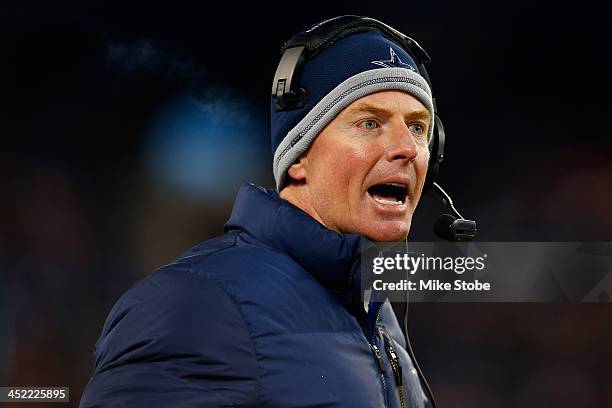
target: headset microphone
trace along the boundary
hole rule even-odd
[[[473,240],[477,230],[475,221],[464,219],[456,209],[450,197],[438,183],[433,182],[432,185],[434,191],[444,204],[454,215],[448,214],[443,214],[437,218],[434,224],[434,232],[439,238],[453,242],[464,242]]]

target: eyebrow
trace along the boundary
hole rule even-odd
[[[381,116],[386,117],[392,116],[393,114],[390,110],[373,105],[367,103],[361,102],[350,108],[350,110],[346,113],[353,114],[366,113],[370,113]],[[428,110],[424,109],[420,109],[416,111],[412,111],[408,114],[403,116],[412,119],[430,119],[430,114]]]

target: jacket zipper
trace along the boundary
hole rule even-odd
[[[380,350],[376,344],[376,329],[377,323],[382,314],[382,305],[380,305],[375,318],[374,324],[372,327],[367,318],[362,326],[363,330],[369,334],[366,338],[375,359],[383,389],[384,397],[384,406],[389,407],[388,396],[388,390],[385,375],[385,371],[381,353]],[[356,261],[351,269],[348,283],[350,289],[352,282],[353,274],[359,265]],[[348,298],[350,304],[353,300],[351,295],[351,292]],[[361,310],[363,311],[363,306],[360,306]],[[357,320],[361,322],[361,318]]]
[[[407,408],[407,403],[406,388],[403,382],[403,377],[402,368],[398,357],[394,350],[390,336],[389,336],[381,325],[379,329],[384,340],[385,350],[393,372],[396,387],[398,391],[399,396],[400,404],[402,408]]]
[[[382,304],[377,313],[374,325],[370,330],[370,339],[368,342],[375,358],[381,381],[383,387],[385,408],[389,406],[388,397],[388,390],[387,383],[385,377],[385,372],[384,365],[381,352],[379,348],[376,344],[376,323],[379,319],[382,313]]]
[[[380,350],[374,343],[370,343],[370,347],[372,351],[376,361],[377,368],[378,368],[384,392],[384,399],[385,407],[389,406],[388,405],[387,395],[388,391],[384,374],[385,373],[384,366]]]

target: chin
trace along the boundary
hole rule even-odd
[[[385,221],[372,225],[366,226],[361,234],[372,241],[379,242],[397,242],[405,240],[410,230],[411,222],[409,221]]]

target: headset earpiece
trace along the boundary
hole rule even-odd
[[[428,191],[431,190],[433,183],[437,180],[437,176],[439,172],[440,165],[444,158],[445,136],[444,128],[441,120],[439,116],[435,114],[433,123],[434,127],[431,140],[429,142],[429,149],[430,155],[426,180],[424,186],[424,191]]]

